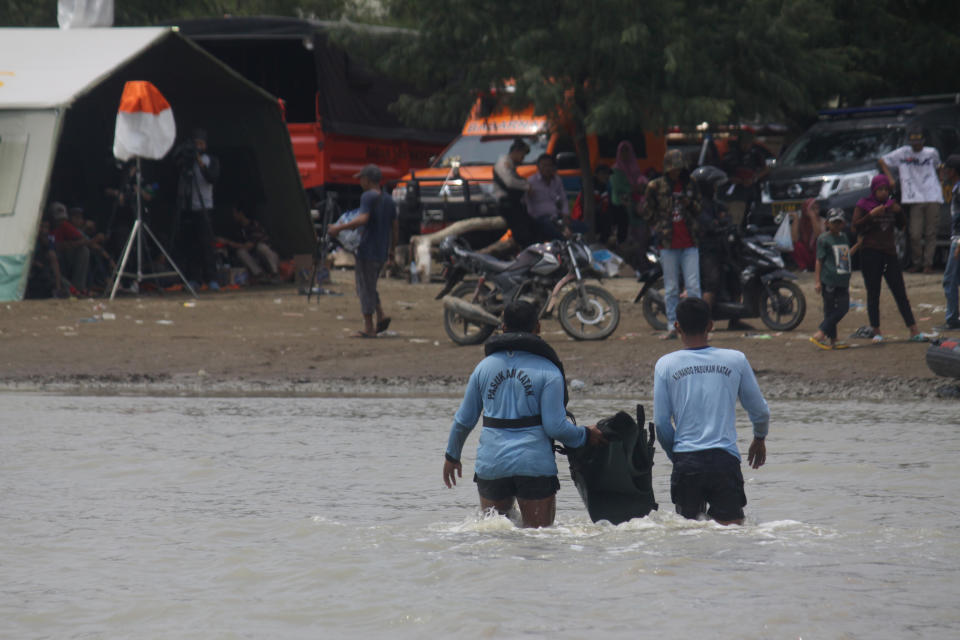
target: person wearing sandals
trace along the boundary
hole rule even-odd
[[[359,227],[365,228],[356,252],[355,278],[357,294],[359,298],[365,327],[352,336],[359,338],[374,338],[389,327],[390,318],[385,316],[377,289],[377,282],[381,270],[388,260],[392,261],[394,246],[397,235],[397,222],[396,207],[391,195],[385,192],[381,186],[382,171],[375,165],[369,163],[356,176],[363,191],[358,215],[346,223],[329,225],[328,234],[334,238],[342,231]]]
[[[867,308],[870,327],[866,333],[876,344],[884,340],[880,327],[879,303],[881,288],[881,279],[885,280],[896,302],[899,311],[910,332],[910,341],[925,342],[928,338],[919,331],[910,306],[895,245],[895,228],[903,228],[907,222],[902,208],[891,196],[891,184],[887,176],[880,174],[874,177],[871,183],[871,195],[858,201],[854,210],[852,225],[860,240],[861,269],[867,294]]]
[[[851,255],[859,248],[859,244],[850,247],[847,235],[843,232],[845,221],[843,210],[838,208],[829,209],[827,224],[828,231],[820,234],[816,241],[815,290],[822,295],[824,318],[817,331],[809,340],[821,349],[842,349],[850,345],[837,342],[837,326],[849,309],[849,285],[851,270]]]

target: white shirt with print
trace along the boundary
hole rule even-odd
[[[901,202],[905,204],[935,202],[943,204],[943,196],[938,174],[938,169],[941,163],[938,151],[933,147],[925,147],[919,152],[914,152],[911,146],[905,145],[881,157],[890,168],[897,167],[899,171],[899,179],[901,187]]]

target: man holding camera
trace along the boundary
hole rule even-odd
[[[180,167],[178,192],[181,215],[182,252],[185,258],[185,268],[192,285],[196,290],[198,282],[206,282],[211,290],[216,291],[220,289],[217,277],[214,250],[214,235],[210,218],[210,214],[214,206],[214,185],[220,177],[220,167],[218,159],[207,152],[207,135],[204,129],[194,129],[191,142],[181,146],[177,152],[176,159]]]

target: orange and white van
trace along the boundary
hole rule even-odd
[[[402,244],[411,235],[431,232],[462,219],[498,215],[498,207],[494,196],[493,167],[498,158],[507,152],[514,138],[521,137],[529,144],[530,151],[517,169],[521,176],[527,177],[536,171],[535,161],[543,152],[555,156],[559,174],[572,201],[581,188],[580,168],[572,137],[563,123],[550,122],[547,117],[536,115],[532,106],[517,111],[497,104],[491,97],[481,97],[474,104],[460,134],[436,157],[428,168],[412,171],[399,180],[393,192],[399,211]],[[625,139],[632,143],[641,169],[661,171],[666,145],[665,137],[657,134],[639,132],[620,136],[587,136],[592,168],[602,163],[613,166],[618,143]]]

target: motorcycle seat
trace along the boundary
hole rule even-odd
[[[514,263],[514,261],[503,261],[487,254],[471,253],[471,259],[482,265],[491,271],[498,272],[502,272],[508,270]]]

